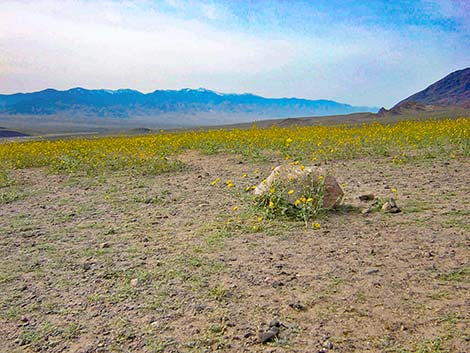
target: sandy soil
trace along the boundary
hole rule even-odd
[[[26,170],[14,172],[15,184],[0,190],[0,320],[1,352],[390,352],[470,352],[470,160],[427,160],[396,166],[389,159],[331,162],[327,166],[346,190],[345,206],[321,219],[320,230],[306,229],[301,222],[285,220],[260,220],[244,187],[256,184],[281,162],[275,158],[257,163],[234,156],[188,153],[180,157],[187,165],[182,172],[146,177],[132,177],[124,173],[94,177],[51,175],[42,170]],[[398,189],[398,204],[403,212],[394,215],[377,211],[365,216],[359,212],[368,205],[358,200],[359,194],[370,193],[383,198],[392,196],[392,188]],[[259,332],[266,332],[270,326],[278,326],[279,333],[271,342],[260,343]],[[235,187],[229,189],[223,185],[227,179],[233,180]],[[217,176],[223,180],[216,186],[210,184]]]

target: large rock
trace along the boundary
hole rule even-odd
[[[289,164],[276,167],[269,176],[254,189],[254,195],[259,197],[268,194],[274,188],[281,189],[277,191],[283,192],[287,201],[292,204],[295,204],[295,201],[303,196],[308,197],[311,195],[314,189],[318,188],[320,181],[324,184],[323,208],[332,208],[339,205],[342,201],[344,194],[340,186],[334,177],[321,168],[317,167],[306,167],[299,165]],[[294,192],[289,194],[289,190]]]

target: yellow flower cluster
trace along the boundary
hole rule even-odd
[[[7,168],[48,167],[55,171],[76,172],[126,170],[147,173],[156,173],[174,170],[182,166],[175,158],[169,157],[190,149],[208,154],[221,152],[242,154],[248,158],[258,158],[266,151],[274,151],[291,160],[319,160],[344,159],[372,156],[389,157],[393,163],[403,163],[412,158],[432,158],[442,156],[453,158],[470,155],[470,118],[454,119],[407,121],[390,124],[375,123],[359,125],[325,126],[316,126],[260,129],[255,126],[249,129],[230,129],[171,132],[160,132],[152,135],[140,136],[121,136],[90,138],[80,138],[51,141],[47,140],[23,142],[8,142],[0,144],[0,167]]]

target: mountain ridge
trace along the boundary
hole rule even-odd
[[[249,115],[251,119],[255,116],[261,119],[268,119],[277,117],[337,115],[359,112],[375,112],[379,108],[371,107],[358,107],[347,104],[325,99],[312,100],[294,97],[268,98],[248,93],[222,93],[203,88],[194,89],[186,88],[179,90],[157,90],[147,93],[127,88],[115,90],[99,89],[88,89],[80,87],[76,87],[68,90],[57,90],[52,88],[30,93],[0,94],[0,113],[8,115],[63,115],[69,117],[105,117],[126,118],[150,116],[157,117],[168,114],[195,115],[204,115],[218,113],[239,115]]]
[[[456,106],[470,108],[470,67],[452,72],[443,78],[433,83],[423,90],[416,93],[404,99],[396,104],[392,109],[392,110],[411,102],[425,105],[446,106]]]

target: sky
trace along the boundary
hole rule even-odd
[[[126,87],[149,93],[157,89],[206,88],[221,92],[236,93],[248,92],[268,97],[298,97],[312,99],[329,99],[355,105],[389,107],[452,72],[470,66],[470,0],[367,0],[277,0],[133,0],[0,0],[0,93],[31,92],[47,88],[66,89],[75,87],[117,89]]]

